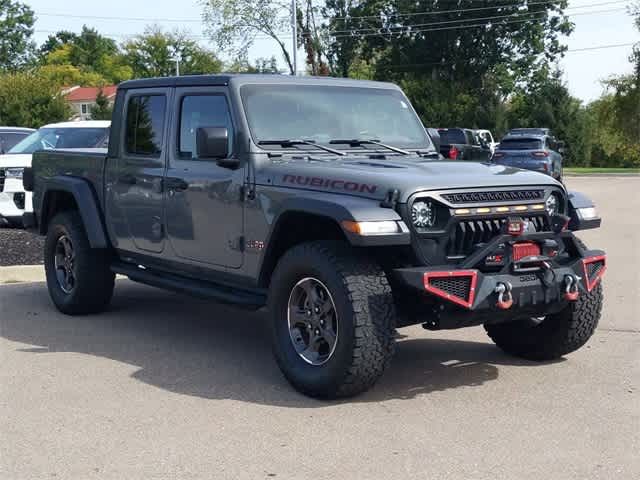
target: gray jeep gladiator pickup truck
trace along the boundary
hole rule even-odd
[[[513,355],[544,361],[570,353],[586,343],[597,325],[602,305],[601,278],[607,265],[603,251],[588,250],[572,232],[601,225],[591,201],[545,175],[506,166],[441,160],[412,106],[399,88],[391,84],[340,79],[237,75],[217,75],[138,80],[122,83],[118,89],[108,150],[38,152],[24,176],[25,187],[34,194],[34,213],[25,217],[26,224],[46,236],[45,265],[49,293],[58,310],[73,315],[101,312],[111,301],[116,273],[135,281],[269,312],[275,357],[286,378],[299,390],[314,397],[331,398],[353,395],[368,389],[383,373],[393,354],[396,328],[417,324],[433,330],[483,325],[497,345]]]

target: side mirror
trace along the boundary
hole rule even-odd
[[[196,132],[196,146],[197,158],[202,159],[217,159],[219,165],[226,167],[233,167],[239,165],[239,160],[227,158],[229,154],[229,133],[227,127],[199,127]]]

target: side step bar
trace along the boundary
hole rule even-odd
[[[240,306],[256,310],[265,306],[267,302],[267,293],[259,290],[246,290],[171,274],[164,272],[159,272],[149,269],[142,269],[135,265],[118,262],[112,265],[111,269],[114,273],[126,276],[132,281],[201,298],[214,300],[222,303]]]

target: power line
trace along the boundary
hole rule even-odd
[[[495,10],[503,8],[518,8],[527,6],[553,4],[557,3],[557,0],[547,0],[545,1],[535,1],[529,2],[525,5],[521,4],[505,4],[482,7],[477,7],[436,11],[428,11],[404,13],[393,13],[378,15],[357,16],[359,15],[338,17],[331,17],[331,19],[341,20],[362,19],[372,19],[379,20],[385,18],[423,16],[470,12],[476,11]],[[578,5],[566,8],[565,10],[595,7],[623,3],[628,3],[629,0],[618,0],[614,1],[603,2],[594,4]]]
[[[158,23],[162,22],[173,23],[203,23],[202,18],[198,19],[192,18],[164,18],[142,17],[110,16],[69,14],[65,13],[43,12],[36,12],[36,16],[59,17],[65,18],[99,20],[130,21],[136,21],[152,23]],[[475,11],[494,10],[502,8],[515,7],[520,7],[526,5],[508,4],[485,7],[478,7],[438,11],[429,11],[405,13],[393,13],[386,16],[388,17],[400,17],[437,15]],[[617,0],[613,1],[603,2],[593,4],[577,5],[564,10],[568,10],[601,6],[623,3],[628,3],[629,0]],[[342,19],[381,19],[382,15],[370,16],[359,16],[331,17],[331,19],[341,20]],[[557,0],[529,1],[526,6],[552,4],[557,2]]]
[[[539,11],[541,12],[514,13],[506,15],[474,18],[463,18],[452,20],[428,23],[416,24],[410,24],[386,27],[390,29],[397,28],[399,29],[404,28],[425,27],[430,26],[447,25],[472,21],[476,22],[481,21],[487,21],[487,24],[492,23],[493,20],[510,19],[527,18],[531,20],[535,19],[540,16],[545,16],[550,13],[546,11]],[[373,31],[379,30],[381,27],[373,27],[371,28],[366,28],[346,30],[330,30],[329,33],[349,33]],[[580,12],[572,14],[567,14],[567,16],[575,16],[589,14],[603,13],[627,10],[624,8],[619,8],[617,9],[609,9],[597,11],[584,12]]]

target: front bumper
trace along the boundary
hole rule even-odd
[[[32,193],[25,191],[21,179],[6,179],[0,192],[0,216],[8,218],[16,218],[21,217],[24,213],[33,211],[32,202]]]
[[[560,234],[546,233],[530,234],[515,238],[507,235],[501,236],[469,257],[457,267],[447,266],[438,266],[394,269],[393,274],[396,285],[413,294],[403,298],[415,298],[414,304],[399,306],[411,317],[409,323],[424,323],[426,328],[445,329],[505,321],[523,317],[539,317],[559,312],[571,302],[593,290],[601,280],[606,268],[606,256],[602,250],[584,250],[569,231]],[[511,250],[514,244],[526,242],[542,242],[553,239],[560,246],[561,254],[553,258],[541,255],[526,257],[514,262]],[[483,261],[499,248],[501,252],[506,252],[508,259],[499,271],[487,272]]]

